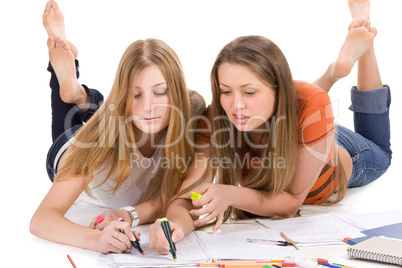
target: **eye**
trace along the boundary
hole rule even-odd
[[[163,96],[168,94],[168,90],[166,89],[167,90],[160,91],[156,91],[154,94],[159,96]]]
[[[227,95],[231,93],[230,91],[226,90],[221,90],[221,94],[223,95]]]
[[[255,93],[255,91],[248,91],[243,93],[246,95],[254,95]]]
[[[138,98],[143,94],[139,93],[135,93],[134,96],[134,98]]]

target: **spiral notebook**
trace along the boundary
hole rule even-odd
[[[402,266],[402,240],[388,238],[382,237],[374,237],[352,246],[347,249],[348,257],[352,259],[357,259],[365,261],[373,261],[382,263],[391,264]]]

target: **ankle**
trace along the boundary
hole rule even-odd
[[[77,96],[77,97],[74,103],[79,109],[84,111],[88,109],[90,105],[90,98],[87,91],[84,86],[77,82],[76,88]]]

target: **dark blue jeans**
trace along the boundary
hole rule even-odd
[[[365,185],[375,180],[385,173],[391,163],[392,153],[390,141],[390,130],[389,109],[391,98],[389,86],[384,86],[383,88],[370,91],[358,91],[354,86],[351,91],[352,104],[350,108],[354,113],[354,122],[355,132],[341,126],[336,126],[337,143],[347,150],[352,158],[353,166],[352,174],[348,184],[349,187],[357,187]]]
[[[78,109],[74,104],[70,104],[63,102],[60,96],[60,86],[56,75],[50,62],[47,69],[51,74],[50,82],[51,94],[52,122],[52,135],[53,143],[49,150],[46,162],[46,166],[49,178],[53,181],[53,179],[57,171],[57,167],[58,161],[68,146],[69,141],[76,131],[93,115],[103,102],[103,95],[98,91],[94,89],[91,89],[84,85],[83,86],[90,98],[90,107],[85,111]],[[79,79],[79,64],[77,59],[76,62],[76,75]]]

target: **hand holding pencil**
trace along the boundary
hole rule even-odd
[[[153,250],[160,254],[169,254],[170,245],[163,231],[161,223],[161,219],[158,219],[150,226],[149,247]],[[170,226],[171,230],[171,234],[172,242],[176,243],[180,241],[184,238],[184,231],[176,224],[172,221],[169,221]]]

